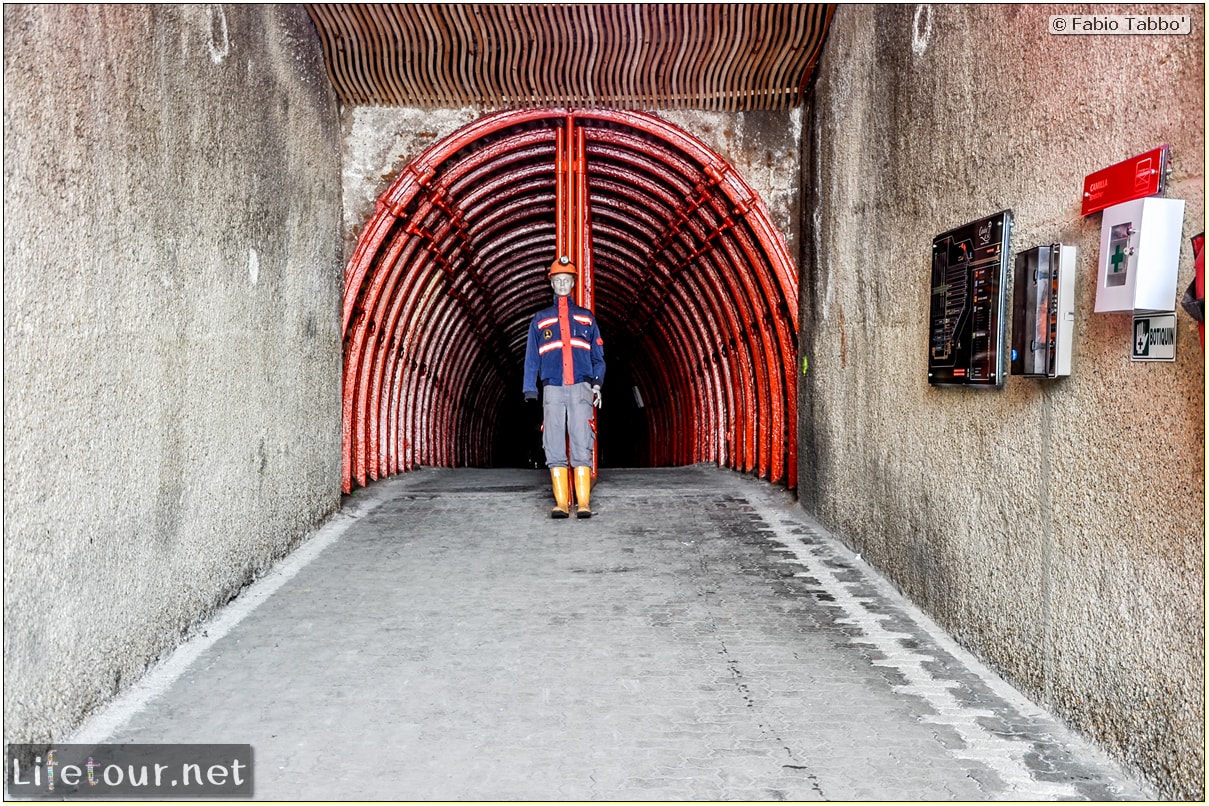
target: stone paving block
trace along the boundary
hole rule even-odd
[[[707,467],[639,471],[603,470],[593,498],[597,517],[585,522],[551,520],[542,471],[424,469],[359,490],[349,501],[363,508],[344,534],[204,652],[156,698],[131,710],[104,740],[252,743],[256,749],[258,799],[550,800],[831,800],[1140,799],[1149,793],[974,662],[959,659],[872,570],[796,508],[784,492],[745,476]]]

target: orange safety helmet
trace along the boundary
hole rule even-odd
[[[568,256],[563,255],[554,260],[549,269],[549,275],[552,279],[555,275],[562,274],[567,274],[576,275],[577,271],[575,265]]]

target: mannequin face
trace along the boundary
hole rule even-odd
[[[551,280],[551,285],[556,296],[566,296],[570,294],[575,284],[575,279],[573,275],[569,274],[557,274]]]

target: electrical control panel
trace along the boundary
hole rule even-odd
[[[965,385],[986,388],[1001,388],[1005,381],[1005,291],[1012,211],[1005,210],[937,236],[933,241],[931,287],[928,380],[932,385]]]
[[[1074,298],[1076,247],[1059,244],[1032,248],[1017,254],[1015,259],[1011,349],[1011,374],[1034,378],[1056,378],[1070,375],[1073,334],[1075,319]]]
[[[1181,244],[1184,200],[1155,197],[1147,197],[1106,208],[1103,212],[1095,307],[1095,312],[1124,312],[1173,311],[1175,307],[1179,252]]]

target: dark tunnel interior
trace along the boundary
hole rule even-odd
[[[646,467],[711,462],[795,486],[796,271],[762,201],[724,160],[686,132],[654,116],[630,111],[545,109],[488,114],[434,145],[406,166],[379,198],[346,270],[344,310],[343,452],[345,489],[420,466],[542,466],[539,406],[523,403],[520,380],[530,316],[553,298],[545,273],[562,242],[563,176],[582,175],[582,217],[575,222],[583,242],[582,280],[604,337],[607,370],[597,422],[598,467]],[[580,151],[564,160],[563,137],[580,139]]]
[[[601,468],[618,467],[650,467],[651,463],[646,441],[648,428],[644,408],[639,406],[641,396],[635,393],[636,385],[628,365],[609,360],[603,389],[604,403],[596,416],[598,464]],[[506,396],[498,413],[491,466],[537,468],[544,467],[544,456],[541,444],[541,410],[539,404],[524,404],[518,395]],[[519,370],[506,378],[505,389],[520,390],[521,374]]]

